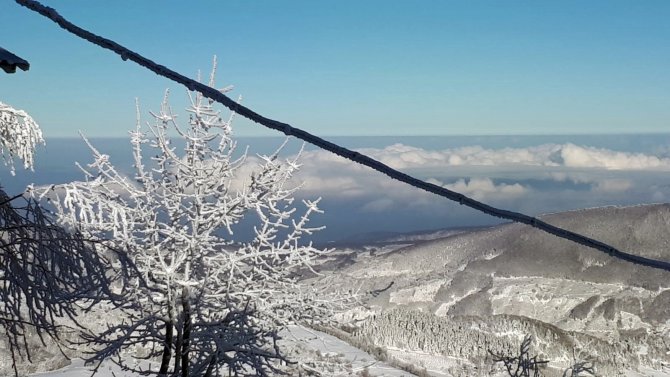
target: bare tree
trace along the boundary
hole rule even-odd
[[[532,372],[532,377],[537,377],[541,376],[540,368],[545,366],[550,362],[545,360],[538,360],[538,356],[530,356],[530,346],[532,342],[532,336],[527,334],[521,344],[518,356],[509,356],[499,353],[495,353],[490,350],[488,351],[493,357],[494,362],[502,362],[504,365],[509,376],[514,377],[530,377]],[[581,359],[573,350],[573,364],[563,371],[562,377],[576,377],[597,376],[595,367],[592,362]]]
[[[0,321],[11,355],[13,372],[18,375],[18,361],[23,358],[31,361],[31,351],[28,346],[27,337],[36,332],[44,345],[45,336],[59,341],[62,327],[59,323],[60,318],[68,318],[77,324],[76,315],[81,309],[91,305],[104,297],[111,298],[107,290],[110,285],[110,277],[107,273],[108,261],[92,251],[92,245],[87,243],[78,233],[70,233],[53,223],[34,199],[24,197],[23,193],[11,197],[0,188]],[[14,171],[13,161],[15,156],[23,160],[25,168],[32,169],[35,145],[44,143],[40,129],[33,119],[25,112],[0,103],[0,151],[6,164]]]
[[[526,335],[520,346],[518,356],[509,356],[489,350],[489,352],[493,357],[494,362],[499,362],[503,363],[509,376],[512,377],[541,377],[541,367],[545,366],[549,362],[545,360],[538,360],[538,356],[530,356],[530,346],[532,342],[532,335]]]
[[[45,334],[58,342],[63,326],[58,324],[65,318],[70,318],[78,327],[77,316],[80,311],[98,302],[104,297],[111,299],[108,288],[112,279],[107,273],[109,262],[93,251],[93,245],[84,240],[81,234],[67,232],[52,222],[35,201],[22,196],[10,198],[4,191],[0,190],[0,300],[0,325],[4,328],[12,359],[12,367],[17,375],[17,357],[26,357],[30,362],[31,356],[26,337],[35,331],[43,343]]]
[[[565,370],[562,376],[565,377],[573,377],[592,376],[596,376],[596,372],[595,367],[592,362],[588,361],[580,360],[575,360],[572,366],[571,366]]]
[[[226,120],[201,93],[188,93],[190,100],[188,126],[182,129],[171,109],[167,91],[159,113],[152,113],[154,121],[145,132],[138,117],[137,127],[131,134],[134,162],[134,177],[125,176],[110,163],[109,156],[100,153],[86,138],[95,160],[84,169],[86,180],[55,187],[55,207],[62,223],[102,242],[115,250],[124,250],[140,272],[126,306],[123,323],[111,323],[102,334],[90,334],[86,340],[98,345],[95,360],[103,360],[133,346],[146,345],[148,359],[161,361],[157,374],[216,375],[225,370],[235,374],[252,371],[260,376],[276,372],[278,363],[286,360],[276,345],[277,331],[296,320],[324,321],[343,298],[328,297],[316,287],[301,283],[298,268],[310,268],[314,259],[324,253],[301,239],[320,229],[307,226],[310,216],[320,212],[317,201],[303,201],[306,210],[299,217],[293,204],[296,187],[291,186],[290,178],[299,167],[297,159],[280,159],[281,146],[274,154],[258,156],[254,172],[243,180],[244,171],[254,159],[238,153],[231,132],[232,113]],[[236,225],[249,216],[256,217],[253,240],[246,242],[234,241],[233,234]],[[168,135],[169,130],[176,133],[185,144],[180,155]],[[126,369],[153,372],[130,365],[118,356],[116,361]],[[214,87],[215,67],[209,79],[209,86]],[[152,160],[145,160],[148,149]]]
[[[573,364],[568,368],[564,370],[562,377],[576,377],[597,376],[596,368],[593,362],[586,360],[582,354],[582,350],[573,349]]]

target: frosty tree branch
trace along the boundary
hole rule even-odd
[[[2,232],[0,238],[0,325],[4,330],[13,362],[14,371],[18,376],[17,361],[24,356],[30,361],[31,355],[24,338],[36,333],[44,343],[44,335],[59,341],[62,326],[58,325],[56,318],[69,318],[78,326],[76,317],[81,309],[114,296],[109,290],[112,277],[107,274],[109,262],[91,250],[95,247],[78,234],[71,234],[50,221],[34,200],[21,197],[11,199],[0,189],[0,228]],[[18,200],[26,205],[15,205]]]
[[[367,156],[340,146],[305,131],[281,122],[264,117],[232,100],[219,91],[201,84],[150,60],[110,40],[96,35],[69,22],[53,9],[33,0],[16,0],[16,2],[52,20],[62,28],[92,43],[116,53],[124,60],[131,60],[159,75],[186,86],[189,90],[201,92],[204,96],[220,103],[237,113],[264,126],[298,138],[350,160],[369,167],[392,178],[423,190],[443,197],[492,216],[525,224],[556,236],[603,252],[622,260],[654,268],[670,271],[670,262],[651,259],[625,252],[605,243],[565,229],[557,227],[531,216],[516,212],[493,207],[464,195],[434,184],[426,182],[403,173]]]
[[[32,117],[22,110],[18,110],[6,104],[0,102],[0,152],[5,164],[10,168],[10,172],[14,175],[14,158],[17,157],[23,161],[25,169],[33,169],[34,161],[34,153],[35,149],[38,144],[45,144],[41,131],[39,127]]]

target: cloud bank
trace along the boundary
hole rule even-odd
[[[485,149],[479,146],[465,147],[435,151],[400,144],[396,144],[383,148],[367,148],[358,150],[396,169],[403,170],[413,173],[412,168],[425,175],[418,177],[479,200],[496,200],[513,199],[528,193],[532,189],[522,182],[499,182],[493,177],[478,177],[466,173],[480,167],[489,167],[494,173],[497,168],[519,171],[529,171],[532,166],[536,175],[546,167],[547,174],[535,178],[590,185],[593,191],[608,192],[622,192],[632,189],[634,185],[629,179],[607,177],[597,172],[661,172],[670,171],[670,159],[647,154],[623,152],[572,144],[547,144],[525,148]],[[381,195],[393,197],[405,191],[404,186],[395,184],[384,176],[369,169],[322,150],[305,151],[301,159],[302,167],[300,177],[305,182],[303,189],[308,192],[341,197],[354,197],[368,195],[372,192]],[[410,194],[416,194],[416,190],[410,189]],[[451,175],[451,180],[442,177]],[[372,208],[380,208],[379,203]]]
[[[491,205],[534,215],[580,208],[616,204],[632,204],[658,202],[670,197],[670,158],[650,154],[623,152],[567,143],[563,144],[546,144],[524,148],[488,149],[476,146],[439,150],[429,150],[401,144],[396,144],[381,148],[367,148],[356,150],[416,177]],[[418,229],[435,228],[457,224],[484,223],[486,216],[447,200],[392,180],[382,174],[321,150],[305,151],[300,160],[302,167],[296,178],[304,183],[298,195],[324,198],[323,205],[330,204],[325,216],[334,215],[347,222],[350,229],[385,227],[386,222],[397,224],[403,223]]]
[[[611,170],[670,170],[670,158],[666,158],[639,153],[623,152],[566,143],[568,144],[546,144],[534,147],[520,148],[485,149],[479,146],[465,147],[435,151],[431,151],[401,144],[395,144],[382,149],[367,148],[358,151],[367,154],[396,169],[402,169],[418,167],[479,166],[559,166],[577,168],[593,168]]]
[[[634,153],[568,143],[539,143],[528,147],[505,148],[473,146],[457,147],[448,149],[422,148],[397,143],[386,147],[357,149],[393,167],[425,180],[501,208],[533,214],[547,213],[587,207],[665,202],[670,200],[670,138],[644,138],[640,143],[620,143],[621,148],[653,145],[654,148],[642,148],[646,153]],[[440,197],[426,193],[390,179],[386,176],[322,150],[306,150],[298,161],[303,165],[291,185],[302,185],[296,196],[312,199],[322,197],[321,205],[326,214],[314,217],[314,226],[327,225],[326,230],[317,234],[318,239],[336,239],[348,234],[377,230],[394,230],[405,231],[491,223],[498,221]],[[27,172],[17,172],[17,176],[2,180],[14,191],[21,192],[27,183],[48,184],[83,179],[76,167],[68,170],[60,165],[72,166],[71,160],[43,159],[45,166],[38,175]],[[127,158],[128,148],[125,139],[122,145],[111,143],[101,145],[103,152],[111,155],[124,172],[132,176],[131,158]],[[260,160],[251,152],[246,162],[232,179],[231,190],[242,189],[253,171],[257,171]],[[84,163],[91,159],[85,147],[71,156]],[[60,144],[65,157],[73,147],[69,142]],[[297,144],[283,156],[290,158],[300,148]],[[266,152],[273,152],[277,144],[271,143]],[[423,145],[440,145],[436,142]],[[506,145],[501,143],[487,145]]]

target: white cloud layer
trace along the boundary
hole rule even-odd
[[[501,183],[496,185],[493,180],[489,178],[482,178],[460,179],[453,183],[445,184],[436,179],[431,178],[426,181],[444,187],[448,189],[471,197],[477,200],[491,199],[513,198],[518,197],[528,192],[530,190],[518,183],[510,184]]]
[[[478,146],[449,149],[438,151],[430,151],[401,144],[395,144],[382,149],[360,149],[361,153],[367,154],[396,169],[423,167],[474,166],[516,166],[520,165],[565,167],[578,168],[594,168],[612,170],[670,170],[670,158],[666,158],[639,153],[622,152],[605,149],[569,144],[547,144],[525,148],[484,149]]]
[[[476,146],[433,151],[400,144],[396,144],[380,149],[367,148],[358,150],[396,169],[429,168],[433,171],[448,174],[453,167],[483,166],[511,168],[519,171],[532,167],[561,168],[565,170],[548,172],[553,180],[591,184],[593,191],[608,192],[622,192],[630,189],[634,184],[628,180],[616,179],[605,180],[588,171],[670,171],[670,159],[646,154],[622,152],[570,144],[547,144],[525,148],[486,149]],[[306,192],[341,197],[358,197],[373,192],[392,197],[406,191],[405,187],[389,180],[384,176],[360,165],[352,163],[329,152],[316,150],[305,152],[300,160],[303,166],[299,177],[305,182],[303,188]],[[527,193],[529,188],[520,183],[497,183],[489,177],[473,177],[469,179],[462,178],[449,182],[442,182],[434,179],[434,183],[455,191],[481,200],[515,198]],[[389,203],[383,201],[369,206],[373,208],[381,208]]]
[[[627,197],[642,197],[647,189],[632,176],[656,176],[658,172],[670,171],[670,159],[647,154],[623,152],[571,144],[547,144],[525,148],[486,149],[478,146],[433,151],[400,144],[395,144],[384,148],[367,148],[358,150],[394,168],[406,171],[430,182],[489,204],[508,208],[523,207],[538,200],[572,203],[570,197],[589,202],[593,201],[622,200]],[[382,174],[321,150],[305,151],[300,160],[302,167],[297,178],[304,182],[300,194],[310,197],[321,196],[328,200],[357,200],[360,204],[359,211],[370,213],[383,213],[404,208],[421,208],[429,212],[441,199],[392,180]],[[660,188],[654,198],[663,199],[665,190]]]
[[[430,207],[435,199],[434,195],[423,192],[390,179],[382,174],[324,151],[307,151],[300,160],[302,165],[298,178],[304,182],[300,192],[308,196],[319,196],[344,199],[359,198],[369,198],[368,202],[360,207],[364,212],[381,212],[392,207],[405,206],[415,206]],[[491,201],[502,201],[516,199],[530,190],[519,183],[499,183],[488,177],[470,177],[450,180],[427,179],[429,182],[472,197],[478,200]],[[443,152],[433,152],[397,144],[386,148],[377,150],[366,149],[361,151],[395,167],[447,167],[449,163]],[[476,147],[463,150],[482,151]]]

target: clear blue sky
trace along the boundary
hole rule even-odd
[[[395,135],[621,133],[670,132],[670,1],[372,1],[129,1],[67,1],[43,0],[72,22],[117,42],[188,76],[200,69],[207,73],[214,53],[220,58],[219,84],[234,84],[245,104],[260,113],[320,135]],[[3,0],[0,10],[0,45],[30,61],[31,70],[10,75],[0,74],[0,101],[28,110],[40,122],[47,136],[75,136],[78,128],[93,136],[123,136],[134,124],[134,99],[138,96],[144,110],[157,109],[166,86],[173,90],[173,107],[185,106],[184,88],[67,33],[48,20],[9,0]],[[235,130],[241,136],[275,134],[248,122],[238,121]]]

